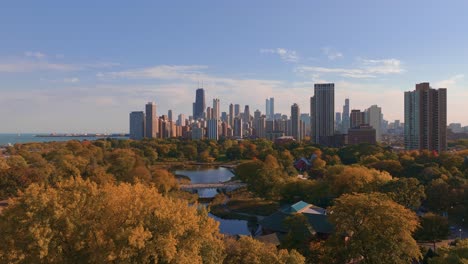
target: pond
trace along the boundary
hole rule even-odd
[[[192,183],[217,183],[222,182],[229,181],[234,175],[230,170],[222,167],[198,167],[188,170],[178,170],[174,171],[174,174],[181,175],[189,177]],[[208,215],[220,223],[219,227],[221,234],[232,235],[251,235],[252,233],[257,231],[258,227],[257,223],[244,220],[240,220],[224,219],[217,217],[211,214]],[[212,198],[217,194],[217,190],[213,188],[209,189],[202,189],[196,190],[200,198]]]
[[[234,175],[229,169],[221,167],[197,167],[190,170],[178,170],[174,171],[174,174],[181,175],[189,177],[192,183],[217,183],[222,182],[229,181]],[[198,189],[197,192],[200,198],[211,198],[215,196],[218,192],[215,188],[205,188],[201,189]]]

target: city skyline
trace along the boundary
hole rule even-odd
[[[373,105],[379,105],[387,120],[404,120],[404,92],[412,90],[417,83],[430,82],[434,87],[447,88],[448,114],[447,124],[460,123],[464,126],[468,125],[468,117],[464,113],[464,103],[468,98],[468,83],[466,77],[468,71],[466,47],[468,43],[464,25],[468,24],[468,19],[464,13],[468,6],[466,2],[437,3],[397,1],[375,5],[373,1],[311,3],[303,0],[289,5],[275,1],[261,2],[239,1],[235,3],[187,3],[185,9],[174,3],[142,3],[138,6],[127,3],[112,2],[112,14],[107,13],[110,2],[61,3],[57,0],[44,3],[31,3],[26,8],[20,3],[5,3],[0,12],[0,32],[3,36],[0,55],[0,133],[81,132],[128,132],[128,113],[140,109],[143,102],[156,101],[159,113],[167,113],[171,108],[174,116],[192,114],[193,92],[202,81],[207,105],[211,105],[212,99],[220,98],[220,112],[229,112],[229,104],[249,105],[251,114],[257,109],[265,113],[265,98],[275,97],[275,113],[289,114],[291,105],[296,102],[302,109],[309,109],[309,99],[314,93],[314,83],[335,82],[335,112],[341,112],[345,97],[351,100],[349,111],[356,109],[364,110]],[[435,19],[420,19],[414,15],[420,13]],[[88,23],[80,23],[85,11]]]

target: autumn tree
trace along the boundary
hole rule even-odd
[[[335,231],[327,242],[330,252],[334,252],[333,260],[337,263],[347,263],[353,260],[359,260],[361,264],[376,263],[382,264],[389,263],[409,263],[413,260],[421,257],[417,243],[411,236],[418,226],[418,220],[416,215],[411,211],[393,201],[384,194],[377,193],[361,194],[346,194],[338,198],[334,201],[335,205],[330,208],[329,220],[335,227]]]
[[[218,223],[211,219],[204,210],[177,199],[171,199],[161,196],[155,188],[139,184],[131,185],[124,182],[118,185],[108,184],[100,186],[90,181],[77,178],[58,183],[56,188],[33,184],[22,194],[13,200],[10,205],[0,216],[0,229],[3,233],[0,237],[0,263],[183,263],[221,263],[224,257],[222,240],[218,230]]]
[[[288,251],[284,249],[279,251],[273,244],[265,244],[250,237],[246,236],[242,236],[238,241],[233,238],[226,238],[224,242],[226,253],[226,257],[223,263],[226,264],[262,264],[266,263],[271,264],[300,264],[305,263],[305,258],[295,250]]]
[[[392,179],[391,175],[389,173],[367,168],[362,166],[344,166],[340,165],[329,168],[325,179],[329,184],[331,192],[336,196],[338,196],[344,193],[359,192],[368,192],[377,191],[379,187]]]

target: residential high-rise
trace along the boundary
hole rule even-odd
[[[259,138],[265,138],[266,136],[266,120],[265,116],[261,116],[259,117],[254,119],[254,121],[255,135]]]
[[[193,115],[194,119],[196,119],[203,118],[205,109],[206,108],[205,99],[205,93],[203,88],[198,88],[196,91],[196,98],[193,109],[194,110]]]
[[[373,105],[367,109],[366,112],[366,123],[373,127],[375,129],[376,133],[376,141],[379,142],[381,141],[382,131],[381,126],[382,128],[382,113],[381,108],[376,105]]]
[[[342,134],[347,134],[348,130],[350,127],[350,101],[347,97],[345,100],[345,103],[343,107],[341,127],[342,128],[341,130]]]
[[[177,122],[178,127],[179,126],[185,126],[185,115],[183,114],[179,114]]]
[[[447,88],[432,89],[429,83],[416,84],[415,90],[405,92],[405,120],[404,124],[405,136],[405,148],[409,150],[417,149],[422,150],[424,149],[441,152],[447,149]]]
[[[365,112],[361,112],[360,110],[352,110],[350,116],[350,128],[354,128],[366,124],[366,117]]]
[[[135,112],[131,112],[130,115],[130,130],[129,128],[130,134],[130,139],[139,140],[141,140],[145,135],[145,115],[143,111],[139,111]]]
[[[218,119],[217,119],[213,117],[213,118],[207,121],[207,123],[208,139],[217,140],[218,140],[218,127],[219,123]]]
[[[234,117],[234,137],[242,138],[243,136],[243,132],[242,119],[240,117],[236,117],[235,119]]]
[[[301,141],[302,139],[302,135],[300,127],[300,110],[299,106],[295,103],[291,106],[291,136],[293,136],[297,141]]]
[[[334,98],[334,83],[327,83],[323,84],[314,84],[314,95],[311,99],[311,128],[313,136],[312,141],[317,144],[321,144],[321,142],[325,142],[329,139],[324,138],[330,137],[334,135],[334,119],[335,115]],[[321,140],[322,137],[325,140]]]
[[[145,109],[146,115],[146,131],[145,136],[148,138],[157,138],[158,126],[157,116],[156,111],[156,104],[153,102],[148,102],[146,105]]]

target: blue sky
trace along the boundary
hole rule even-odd
[[[308,112],[314,82],[334,82],[336,91],[335,110],[340,111],[345,97],[350,97],[352,109],[364,109],[375,103],[381,106],[387,120],[403,119],[403,91],[412,90],[415,83],[427,81],[434,87],[448,87],[449,112],[447,120],[468,125],[468,117],[464,112],[468,94],[468,30],[467,1],[231,1],[18,1],[2,2],[0,10],[0,132],[128,132],[128,115],[130,111],[143,110],[146,101],[156,101],[159,114],[165,114],[169,108],[176,114],[190,114],[198,82],[203,80],[208,102],[217,97],[221,100],[222,111],[226,111],[229,103],[249,104],[252,110],[259,109],[264,112],[265,98],[275,96],[276,111],[289,114],[291,105],[298,102],[302,112]]]

